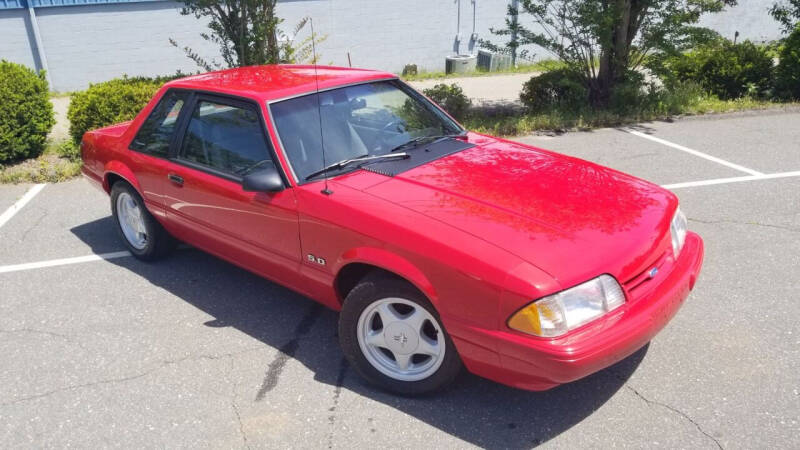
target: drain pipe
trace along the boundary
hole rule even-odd
[[[33,4],[33,0],[26,0],[35,42],[38,56],[41,67],[45,72],[45,77],[50,90],[53,90],[53,87],[42,41],[38,23]]]
[[[518,25],[519,0],[512,0],[511,5],[513,9],[518,13],[512,17],[512,25],[514,29],[511,34],[511,41],[515,43],[518,41],[517,25]],[[512,67],[517,67],[516,61],[517,55],[517,48],[514,48],[511,55],[512,59]]]
[[[460,29],[461,19],[461,0],[456,0],[457,6],[457,33],[455,39],[455,44],[454,48],[456,55],[461,54],[460,50],[460,46],[462,38]]]
[[[470,36],[469,49],[471,54],[475,54],[475,47],[477,43],[478,37],[476,27],[477,5],[477,0],[472,0],[472,32]]]

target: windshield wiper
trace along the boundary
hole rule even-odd
[[[365,155],[360,157],[345,159],[327,166],[306,176],[304,180],[309,180],[319,175],[327,172],[331,170],[342,168],[354,163],[363,163],[380,160],[393,159],[405,159],[411,157],[406,153],[396,153],[394,154],[375,155],[371,156]]]
[[[459,133],[457,134],[448,134],[436,135],[422,136],[416,137],[410,140],[391,149],[388,153],[391,153],[420,142],[427,140],[432,140],[431,144],[439,141],[444,139],[453,138],[462,138],[466,136],[466,133]]]

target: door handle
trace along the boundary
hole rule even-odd
[[[169,173],[167,177],[170,181],[178,185],[183,185],[184,181],[184,179],[180,176],[176,174],[172,173]]]

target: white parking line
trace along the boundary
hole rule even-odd
[[[720,164],[739,171],[747,173],[754,176],[764,175],[763,173],[710,155],[704,153],[699,151],[652,136],[638,131],[623,129],[627,133],[646,139],[674,148],[704,159]]]
[[[132,256],[128,251],[113,252],[74,257],[11,265],[0,266],[0,273],[5,273],[37,269],[90,262],[108,260]],[[704,180],[661,185],[661,187],[672,190],[683,188],[706,186],[753,181],[796,177],[800,177],[800,171],[794,171],[770,174],[765,174]],[[0,226],[42,189],[45,185],[37,185],[32,188],[13,206],[3,214]],[[181,245],[179,248],[188,248]]]
[[[35,197],[47,184],[36,184],[29,189],[22,197],[4,212],[0,217],[0,228],[4,225],[23,207]]]
[[[736,177],[713,179],[689,182],[678,183],[672,184],[664,185],[660,186],[667,189],[675,189],[691,187],[716,185],[749,181],[753,181],[774,179],[794,177],[800,177],[800,171],[794,171],[792,172],[787,172]]]
[[[114,252],[101,254],[95,254],[77,257],[59,259],[12,265],[0,266],[0,273],[4,273],[28,270],[82,263],[96,261],[107,260],[131,256],[131,252],[125,251]]]

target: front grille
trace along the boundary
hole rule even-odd
[[[653,281],[662,278],[666,273],[666,264],[668,257],[668,252],[666,252],[658,258],[654,264],[648,265],[646,269],[636,275],[623,283],[623,287],[631,299],[636,298],[644,293],[648,288],[657,283],[653,283]],[[656,275],[651,277],[651,272],[654,269],[658,270]]]

